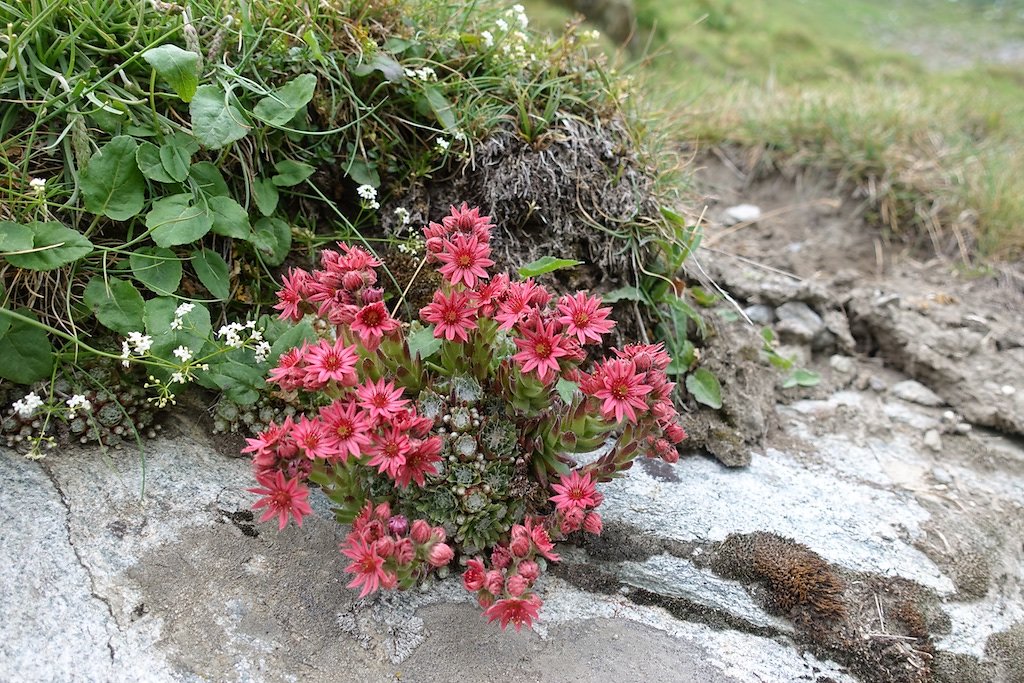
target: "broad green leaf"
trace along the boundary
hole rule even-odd
[[[204,85],[198,88],[190,104],[190,112],[193,134],[198,141],[210,149],[218,149],[242,138],[249,132],[249,127],[241,111],[228,101],[228,95],[220,87],[213,85]]]
[[[688,290],[693,297],[697,304],[703,307],[708,307],[712,306],[720,300],[721,296],[714,292],[709,292],[701,287],[692,287]]]
[[[583,263],[582,261],[545,256],[518,269],[518,271],[521,277],[532,277],[551,272],[556,270],[574,267]]]
[[[252,243],[261,254],[265,263],[272,266],[280,265],[286,257],[291,247],[291,229],[288,223],[278,218],[262,218],[256,222],[251,240]]]
[[[721,387],[716,377],[706,368],[698,368],[696,371],[687,376],[685,383],[686,388],[696,401],[715,409],[722,408]]]
[[[794,371],[782,384],[782,388],[791,388],[796,386],[811,387],[818,385],[821,379],[820,375],[816,372],[801,368]]]
[[[374,187],[379,187],[381,183],[379,175],[375,165],[358,159],[354,159],[350,161],[347,174],[352,180],[360,185],[370,185]]]
[[[94,276],[87,285],[84,294],[84,302],[94,313],[98,321],[108,328],[123,335],[133,331],[141,331],[144,326],[143,316],[145,303],[140,293],[130,282],[114,277],[108,277],[105,282],[103,276]]]
[[[10,322],[9,330],[0,338],[0,377],[19,384],[30,384],[36,381],[50,378],[54,361],[53,348],[45,331],[25,322],[15,320]],[[34,319],[34,316],[28,309],[20,309],[17,313]],[[6,317],[1,310],[0,317]]]
[[[128,259],[134,277],[148,289],[158,294],[170,295],[177,291],[183,271],[180,260],[171,250],[159,247],[142,247],[133,252]]]
[[[259,101],[253,109],[253,114],[258,118],[273,126],[283,127],[297,115],[311,100],[317,84],[317,76],[310,74],[303,74],[290,81]]]
[[[311,342],[317,340],[317,334],[308,321],[303,320],[299,323],[291,326],[273,342],[270,354],[268,358],[268,363],[272,366],[276,364],[281,355],[296,347],[300,346],[305,342]]]
[[[450,131],[457,129],[457,123],[453,111],[453,107],[451,103],[436,86],[428,86],[424,88],[424,93],[431,110],[443,128]]]
[[[556,384],[556,390],[563,402],[567,404],[571,403],[576,393],[579,388],[579,384],[560,377]]]
[[[94,214],[103,215],[115,220],[126,220],[140,213],[144,204],[144,179],[136,160],[137,144],[133,138],[126,136],[116,136],[93,155],[80,175],[80,188],[85,199],[85,209]]]
[[[277,174],[270,179],[275,186],[282,187],[288,187],[296,185],[304,181],[308,178],[315,172],[315,168],[308,164],[286,159],[276,163],[275,167]]]
[[[136,153],[136,162],[142,173],[145,177],[158,182],[165,183],[173,183],[175,181],[166,170],[160,157],[160,148],[149,142],[144,142],[138,146]]]
[[[260,178],[255,178],[252,182],[252,190],[256,205],[261,214],[265,216],[271,215],[276,208],[279,200],[279,193],[276,186],[271,180]]]
[[[175,297],[161,296],[145,301],[144,314],[145,330],[154,340],[150,354],[175,363],[180,362],[173,355],[173,350],[183,345],[195,351],[204,347],[212,331],[212,326],[208,309],[202,304],[197,303],[192,311],[183,317],[181,329],[173,330],[171,325],[176,309],[181,301]]]
[[[210,197],[206,203],[213,220],[212,231],[217,234],[237,239],[245,240],[249,238],[251,230],[248,214],[243,207],[230,197]]]
[[[158,246],[165,247],[191,243],[207,234],[212,227],[213,219],[204,207],[191,204],[193,194],[183,193],[155,201],[146,218],[146,226],[152,230],[151,237]]]
[[[167,140],[161,146],[159,150],[160,159],[167,174],[172,178],[174,182],[182,182],[188,177],[191,164],[191,153],[184,147],[180,145],[174,140]]]
[[[26,226],[8,221],[0,221],[0,255],[9,252],[28,250],[33,248],[34,234],[32,230]]]
[[[680,342],[676,339],[668,350],[672,360],[666,370],[666,374],[672,376],[677,376],[683,374],[688,371],[695,361],[695,346],[688,340],[684,339]]]
[[[672,296],[668,302],[673,309],[681,313],[694,322],[701,337],[706,337],[708,332],[706,323],[702,316],[691,306],[681,298],[677,296]]]
[[[643,293],[638,287],[632,286],[625,286],[616,289],[608,293],[603,296],[603,302],[608,304],[623,301],[631,301],[644,302],[645,300]]]
[[[260,393],[266,386],[265,373],[261,365],[243,363],[233,359],[224,360],[210,364],[210,369],[198,376],[199,383],[210,388],[217,388],[224,392],[225,396],[231,400],[243,405],[251,404],[258,400]]]
[[[93,244],[79,232],[54,221],[33,222],[21,227],[9,222],[0,223],[0,230],[5,230],[10,226],[27,228],[33,237],[30,248],[37,251],[16,254],[12,253],[4,255],[8,262],[16,267],[41,271],[51,270],[83,258],[93,251]]]
[[[189,177],[196,185],[203,194],[208,197],[224,197],[230,194],[229,189],[219,169],[211,162],[203,161],[192,164],[189,173]]]
[[[191,259],[193,268],[199,280],[217,300],[227,300],[230,295],[230,284],[229,267],[222,257],[215,251],[206,248],[192,252]]]
[[[142,56],[154,69],[175,91],[181,100],[188,103],[196,93],[199,74],[199,56],[195,53],[171,44],[165,44],[145,51]]]
[[[376,51],[368,61],[360,64],[352,70],[355,75],[362,77],[366,76],[374,71],[378,71],[390,82],[397,82],[402,80],[405,76],[403,66],[389,55],[381,51]]]
[[[434,355],[442,347],[442,340],[435,337],[434,332],[435,329],[433,325],[423,328],[409,335],[407,342],[409,347],[410,355],[415,358],[417,356],[422,359],[427,359]]]

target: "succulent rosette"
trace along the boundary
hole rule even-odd
[[[487,617],[503,627],[532,625],[543,603],[534,588],[548,562],[559,560],[552,543],[573,532],[602,533],[600,484],[624,473],[638,455],[677,461],[677,444],[687,437],[671,400],[674,385],[665,374],[671,360],[660,345],[629,345],[591,363],[615,324],[600,298],[583,292],[558,296],[533,280],[514,281],[506,274],[491,275],[491,219],[464,205],[424,229],[427,263],[437,267],[443,282],[416,322],[402,324],[384,302],[376,270],[382,264],[364,248],[344,244],[321,255],[320,268],[312,272],[294,269],[284,278],[276,310],[295,325],[296,346],[280,353],[268,379],[283,397],[301,396],[312,411],[271,424],[243,449],[252,454],[262,519],[300,523],[309,512],[309,487],[318,487],[333,501],[337,521],[353,525],[341,551],[352,562],[345,568],[362,597],[381,589],[410,588],[434,573],[446,575],[455,559],[464,567],[463,584],[475,594]],[[599,450],[604,454],[581,465],[573,456]]]

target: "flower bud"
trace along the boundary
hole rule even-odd
[[[515,558],[524,558],[529,555],[531,548],[531,539],[527,536],[519,536],[512,539],[508,547]]]
[[[497,569],[506,569],[511,563],[512,559],[508,549],[503,546],[495,546],[492,551],[491,558],[491,564]]]
[[[397,536],[404,536],[407,532],[409,528],[409,523],[407,517],[400,515],[392,516],[388,521],[388,530],[393,534]]]
[[[385,571],[383,577],[380,581],[380,585],[382,589],[389,590],[394,589],[397,585],[397,573]]]
[[[496,595],[500,595],[504,589],[504,578],[501,571],[495,570],[491,570],[486,573],[485,578],[484,588],[489,592]]]
[[[385,536],[375,541],[374,546],[378,555],[385,559],[389,558],[394,553],[395,543],[389,536]]]
[[[418,544],[425,544],[431,539],[431,528],[423,519],[417,519],[412,524],[410,534],[413,541]]]
[[[399,565],[407,565],[415,558],[415,548],[413,542],[408,538],[404,538],[395,543],[394,554],[394,558]]]
[[[598,513],[594,512],[590,512],[583,521],[583,528],[588,532],[597,535],[601,534],[603,527],[602,519]]]
[[[353,271],[345,273],[342,279],[342,286],[349,291],[355,291],[362,287],[364,283],[363,278],[359,272]]]
[[[438,526],[439,527],[434,527],[431,533],[431,536],[436,542],[443,543],[446,541],[446,533],[442,527]]]
[[[378,302],[383,300],[383,289],[375,287],[367,287],[360,292],[360,297],[364,305]]]
[[[475,592],[483,588],[485,581],[485,572],[483,563],[479,559],[468,560],[466,572],[465,570],[462,576],[464,586],[467,591]]]
[[[491,607],[495,602],[495,598],[492,594],[485,592],[480,592],[477,597],[480,607],[485,609]]]
[[[391,512],[389,503],[383,502],[376,506],[374,510],[374,514],[379,518],[383,519],[387,519],[391,517]]]
[[[454,553],[450,546],[444,543],[436,543],[430,550],[428,556],[428,562],[434,567],[443,567],[449,564],[454,556]]]
[[[540,571],[538,564],[531,560],[525,560],[527,561],[520,562],[517,568],[519,576],[523,577],[527,582],[532,583],[539,577]]]
[[[507,590],[510,595],[514,597],[518,597],[522,595],[528,587],[528,582],[523,576],[519,575],[510,576],[506,585]]]

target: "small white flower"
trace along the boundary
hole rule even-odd
[[[186,376],[181,372],[175,372],[171,374],[170,379],[171,383],[186,384],[187,380]]]
[[[416,72],[414,69],[406,67],[404,71],[406,77],[412,79],[416,78]]]
[[[149,351],[153,343],[153,340],[151,336],[142,334],[141,332],[131,332],[128,336],[127,341],[133,348],[134,353],[138,355],[144,355]],[[124,352],[125,346],[123,345],[122,349]],[[123,353],[121,357],[125,357]]]
[[[357,194],[363,199],[368,201],[375,200],[377,196],[377,190],[373,186],[366,184],[357,187]]]
[[[244,343],[239,333],[246,328],[238,323],[230,323],[221,327],[217,334],[229,346],[236,348],[242,347]]]
[[[266,341],[261,341],[255,346],[254,353],[255,359],[257,363],[263,363],[269,357],[271,350],[271,345]]]
[[[183,363],[187,363],[192,357],[192,352],[187,346],[181,345],[175,349],[172,353]]]
[[[584,33],[584,36],[595,42],[601,39],[601,35],[600,31],[596,30],[591,30]]]
[[[43,178],[31,178],[29,185],[32,191],[35,195],[40,196],[45,192],[45,188],[47,180]]]
[[[68,418],[74,418],[79,410],[87,412],[91,410],[91,402],[83,395],[75,394],[65,402],[69,409]]]
[[[38,407],[43,406],[43,401],[35,392],[31,392],[21,399],[14,402],[13,407],[22,418],[30,418]]]
[[[409,224],[411,219],[410,212],[403,207],[398,207],[394,210],[394,214],[399,221],[400,221],[400,225],[404,226]]]
[[[511,7],[511,11],[515,13],[521,14],[525,12],[525,7],[521,4],[515,4]]]
[[[486,30],[481,33],[481,37],[483,41],[484,46],[488,48],[493,47],[494,43],[494,39],[493,34],[489,31]]]
[[[194,310],[195,306],[194,304],[186,302],[181,304],[176,308],[175,313],[175,317],[179,319],[183,317]]]
[[[509,24],[503,19],[499,18],[496,22],[496,25],[499,30],[503,32],[507,32],[509,28]]]
[[[467,137],[465,133],[460,129],[455,129],[452,133],[452,138],[457,141],[464,143],[467,141]]]
[[[416,70],[416,74],[419,79],[423,81],[436,81],[437,77],[436,73],[434,69],[430,67],[423,67]]]
[[[450,142],[446,139],[440,136],[436,138],[436,146],[440,152],[447,152],[450,146]]]
[[[171,330],[181,330],[183,326],[182,318],[174,318],[169,325]]]

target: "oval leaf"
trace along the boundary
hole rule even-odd
[[[33,232],[26,226],[8,221],[0,221],[0,254],[19,251],[28,250],[33,248]]]
[[[304,181],[308,178],[315,172],[315,168],[308,164],[286,159],[276,163],[275,167],[277,174],[270,179],[275,186],[282,187],[288,187],[296,185]]]
[[[137,143],[130,136],[116,136],[93,155],[80,175],[80,187],[85,199],[85,207],[89,212],[116,220],[126,220],[140,213],[144,204],[144,179],[136,161]]]
[[[518,273],[523,277],[532,277],[547,273],[561,269],[574,267],[583,263],[582,261],[545,256],[531,263],[519,268]]]
[[[429,86],[424,89],[424,93],[431,110],[443,128],[450,131],[457,129],[457,123],[453,111],[453,107],[451,103],[441,92],[436,86]]]
[[[158,294],[173,294],[179,286],[182,274],[182,266],[180,261],[174,253],[168,249],[157,247],[143,247],[132,253],[129,258],[129,264],[136,279],[148,289]]]
[[[685,385],[690,394],[699,402],[712,408],[717,409],[722,408],[721,387],[717,379],[711,372],[704,368],[700,368],[686,377]]]
[[[189,102],[195,95],[198,83],[199,56],[195,53],[171,44],[166,44],[147,50],[142,54],[142,58],[151,65],[154,69],[175,91],[182,101]]]
[[[229,267],[221,256],[216,251],[205,249],[193,251],[191,259],[192,266],[199,280],[216,299],[227,300],[230,295],[230,284]]]
[[[32,236],[31,252],[15,254],[6,254],[5,257],[10,264],[20,268],[43,271],[55,269],[84,257],[93,251],[93,244],[80,233],[57,222],[33,222],[24,227],[30,231]],[[0,223],[0,230],[4,230],[10,224],[21,228],[14,223]]]
[[[27,323],[15,320],[11,322],[8,330],[0,339],[0,377],[19,384],[28,384],[51,377],[54,359],[53,348],[46,333],[41,329]],[[23,315],[34,318],[33,314],[25,308],[17,312]],[[0,317],[5,317],[0,311]]]
[[[254,178],[252,184],[252,190],[256,205],[262,215],[267,216],[272,214],[276,208],[279,200],[279,194],[277,188],[271,180],[260,178]]]
[[[148,179],[163,183],[171,183],[175,181],[167,172],[160,157],[160,149],[154,144],[148,142],[144,142],[138,146],[136,154],[136,162],[142,173]]]
[[[182,182],[188,177],[191,164],[191,155],[187,149],[172,140],[168,140],[159,148],[159,155],[162,165],[168,176],[170,176],[174,182]]]
[[[210,197],[207,203],[210,214],[213,220],[212,231],[217,234],[237,239],[249,239],[251,228],[248,215],[244,208],[233,199],[229,197]]]
[[[189,174],[189,177],[202,194],[208,197],[215,197],[228,196],[230,193],[227,185],[220,171],[213,163],[207,161],[203,161],[192,164]]]
[[[144,300],[139,292],[130,282],[110,276],[105,282],[102,276],[94,276],[87,285],[84,294],[84,301],[95,314],[100,323],[112,330],[124,335],[134,331],[141,331],[143,327]]]
[[[155,201],[146,218],[146,226],[152,230],[151,237],[158,246],[165,247],[191,243],[207,234],[211,229],[213,220],[204,207],[192,205],[193,194],[183,193]]]
[[[291,247],[291,229],[288,223],[278,218],[261,218],[254,226],[254,232],[251,239],[252,244],[257,248],[263,257],[263,261],[268,265],[274,266],[279,265],[283,262]]]
[[[228,101],[228,95],[216,85],[202,85],[196,92],[190,104],[190,113],[194,135],[202,144],[211,149],[219,149],[245,136],[248,132],[249,128],[240,110]]]
[[[317,82],[316,76],[311,74],[303,74],[290,81],[259,101],[253,109],[253,114],[260,119],[273,126],[284,126],[296,116],[308,103],[312,98]]]

